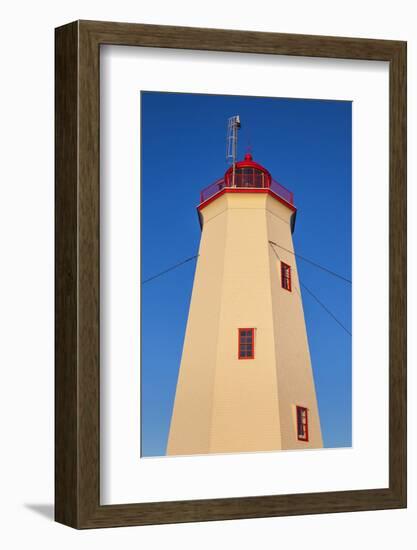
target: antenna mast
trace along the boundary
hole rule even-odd
[[[226,160],[233,165],[232,187],[235,187],[235,167],[237,155],[238,130],[241,126],[240,118],[238,114],[228,119],[227,135],[226,142]]]

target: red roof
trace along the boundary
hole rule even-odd
[[[269,171],[257,162],[253,161],[253,157],[250,153],[246,153],[244,159],[235,163],[235,169],[244,168],[254,168],[259,170],[263,172],[268,177],[269,183],[271,180],[271,175]],[[225,179],[228,180],[231,175],[233,171],[233,165],[225,172]]]

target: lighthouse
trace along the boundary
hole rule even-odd
[[[223,177],[202,191],[197,209],[202,233],[167,445],[167,455],[183,455],[271,451],[293,449],[319,448],[323,446],[318,408],[292,236],[295,229],[296,211],[293,194],[273,179],[269,171],[247,153],[243,160],[233,163]]]

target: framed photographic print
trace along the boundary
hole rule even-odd
[[[405,42],[83,21],[56,28],[56,520],[75,529],[398,508],[406,507],[406,46]]]

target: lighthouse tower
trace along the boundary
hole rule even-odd
[[[221,179],[202,191],[198,209],[202,234],[167,446],[167,455],[181,455],[267,451],[290,449],[321,448],[322,442],[320,423],[292,236],[296,214],[292,193],[273,180],[268,170],[253,160],[249,153],[244,160],[233,164]]]

